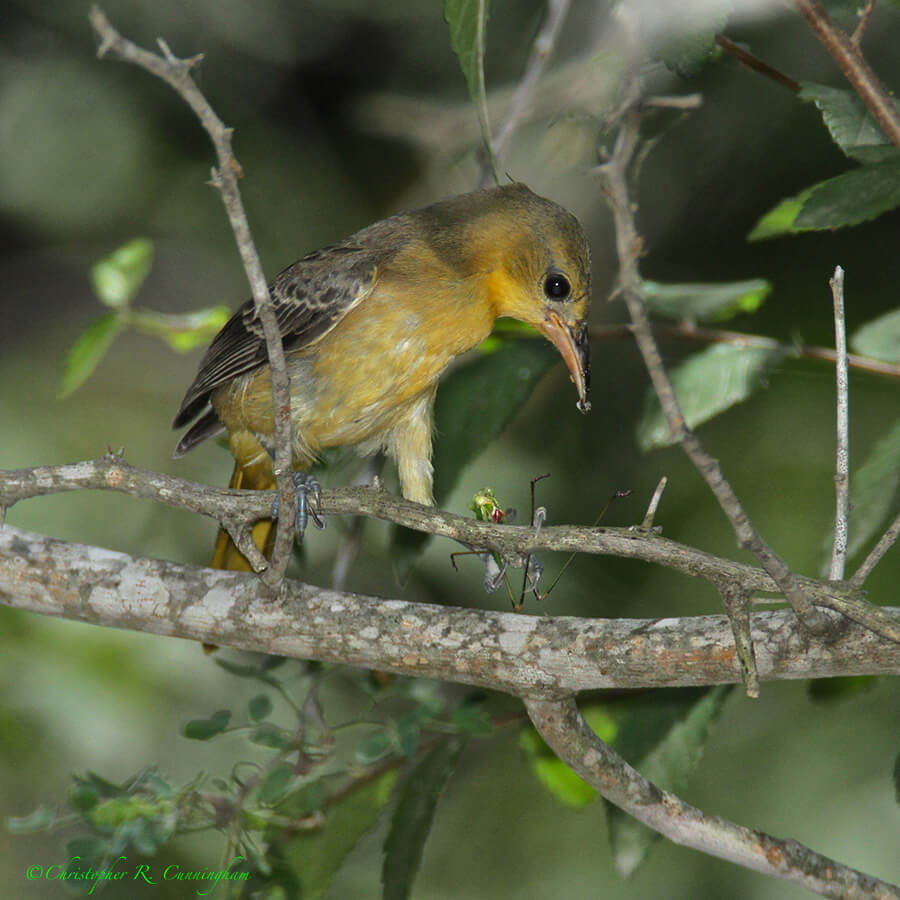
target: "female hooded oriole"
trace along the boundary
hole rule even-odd
[[[283,341],[290,384],[294,468],[307,470],[321,449],[354,444],[363,454],[383,449],[396,461],[404,498],[431,505],[433,408],[439,377],[453,359],[486,339],[498,317],[509,316],[535,327],[557,347],[577,388],[579,410],[589,409],[590,370],[586,320],[590,296],[590,255],[584,232],[573,214],[516,183],[454,197],[380,221],[337,243],[306,255],[278,275],[269,287]],[[273,489],[273,416],[270,375],[262,329],[252,299],[242,305],[212,341],[174,419],[176,429],[198,419],[178,442],[176,458],[207,438],[225,430],[236,462],[231,487]],[[247,562],[222,531],[213,561],[214,567],[248,569]],[[256,525],[253,537],[261,548],[271,528],[270,519]]]

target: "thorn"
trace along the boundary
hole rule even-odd
[[[663,476],[660,480],[652,496],[641,527],[649,530],[653,527],[654,519],[663,493],[667,484],[667,476]]]

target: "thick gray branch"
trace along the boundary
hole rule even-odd
[[[530,698],[525,701],[532,722],[545,741],[567,765],[608,800],[676,843],[694,848],[753,870],[795,883],[824,896],[852,900],[897,900],[900,896],[898,888],[823,856],[794,840],[777,838],[717,816],[708,815],[645,779],[596,735],[585,722],[572,698],[553,700]]]
[[[540,550],[547,550],[621,556],[658,564],[711,581],[719,588],[724,583],[751,591],[777,592],[778,586],[763,570],[724,559],[639,529],[574,526],[543,526],[539,532],[528,526],[492,525],[407,501],[380,490],[360,487],[322,491],[319,511],[325,514],[349,514],[375,517],[414,529],[518,558]],[[203,485],[135,468],[113,454],[100,459],[79,463],[0,472],[0,508],[7,509],[21,500],[53,493],[91,488],[121,492],[198,512],[236,527],[271,515],[272,492],[231,490]],[[860,598],[858,590],[845,585],[794,576],[818,605],[837,611],[892,641],[900,641],[900,621]]]
[[[531,616],[421,604],[338,592],[287,580],[277,602],[256,575],[225,572],[130,556],[104,549],[59,541],[5,526],[0,528],[0,602],[14,607],[105,626],[125,628],[243,649],[465,683],[522,695],[556,695],[591,689],[695,685],[735,682],[742,678],[726,616],[637,620]],[[849,625],[840,639],[827,644],[810,640],[790,611],[755,613],[751,621],[760,679],[782,679],[900,672],[900,645],[883,640],[861,626]],[[900,610],[885,611],[896,618]]]

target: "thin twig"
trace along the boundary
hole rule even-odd
[[[721,34],[716,34],[715,43],[738,60],[743,65],[749,69],[765,76],[795,93],[799,93],[801,87],[799,83],[784,73],[778,70]]]
[[[667,485],[667,476],[663,476],[660,480],[652,496],[643,520],[641,524],[641,528],[648,529],[653,527],[655,516],[664,491]]]
[[[885,533],[854,574],[849,580],[849,585],[860,588],[876,566],[900,536],[900,515],[899,513]]]
[[[725,477],[717,460],[707,453],[685,421],[653,335],[643,298],[643,287],[637,260],[642,251],[642,240],[636,229],[633,206],[628,187],[628,168],[640,148],[639,115],[636,106],[623,118],[612,157],[596,170],[605,177],[608,200],[614,217],[621,290],[631,318],[634,335],[675,441],[681,445],[712,491],[733,528],[740,546],[754,554],[779,587],[807,628],[820,635],[831,629],[830,620],[813,603],[785,562],[769,547],[752,524],[738,497]],[[636,85],[632,90],[636,98],[638,91]]]
[[[719,592],[727,612],[734,639],[736,657],[741,669],[742,679],[747,697],[755,699],[759,697],[759,676],[752,636],[750,613],[752,593],[738,583],[726,580],[719,583]]]
[[[849,491],[849,383],[847,359],[846,326],[844,304],[844,270],[838,265],[829,283],[833,299],[837,361],[836,370],[836,469],[835,480],[836,502],[834,537],[829,575],[830,580],[843,580],[847,554],[850,506]]]
[[[860,11],[858,11],[859,21],[850,38],[851,42],[858,48],[862,40],[871,15],[874,10],[875,4],[875,0],[866,0],[864,8]]]
[[[859,48],[845,32],[835,24],[821,3],[816,0],[794,0],[795,5],[814,33],[826,49],[893,145],[900,146],[900,115],[889,93],[861,54]]]
[[[562,699],[530,698],[525,701],[530,718],[541,737],[568,766],[609,801],[674,842],[801,886],[827,897],[887,900],[900,898],[900,888],[872,877],[819,854],[795,840],[776,838],[757,830],[744,827],[721,817],[708,815],[648,781],[605,743],[589,728],[571,696]]]
[[[693,321],[683,320],[672,324],[655,321],[651,324],[655,334],[670,337],[682,338],[707,343],[729,343],[744,347],[755,347],[780,351],[789,356],[835,362],[838,358],[834,349],[818,346],[783,342],[767,336],[707,327],[699,327]],[[847,354],[848,365],[859,370],[900,379],[900,365],[853,354]],[[591,341],[608,340],[633,336],[634,326],[630,324],[595,326],[589,332]]]
[[[212,170],[211,183],[220,190],[251,290],[257,314],[263,328],[271,375],[274,417],[275,471],[280,497],[274,553],[263,578],[270,587],[277,588],[283,579],[291,555],[296,514],[295,490],[292,475],[292,429],[290,415],[290,389],[280,331],[263,269],[254,243],[238,186],[242,170],[232,150],[232,130],[223,124],[191,76],[191,71],[203,57],[180,59],[174,56],[164,41],[159,40],[162,56],[146,51],[122,36],[110,23],[102,10],[95,5],[89,12],[90,22],[101,39],[98,56],[102,58],[108,54],[123,61],[137,65],[169,84],[193,110],[212,141],[219,165]]]
[[[545,20],[533,43],[530,55],[524,72],[514,92],[509,109],[499,129],[493,145],[494,153],[499,167],[502,162],[502,155],[508,141],[530,110],[538,82],[553,52],[570,7],[571,0],[547,0],[547,10]],[[491,182],[492,176],[489,165],[485,164],[482,168],[480,187],[487,187]]]

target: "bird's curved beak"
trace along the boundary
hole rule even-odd
[[[591,408],[589,397],[590,389],[590,353],[587,326],[583,323],[568,323],[561,318],[556,311],[551,309],[546,312],[544,322],[538,327],[542,334],[556,346],[569,370],[571,378],[578,392],[577,409],[586,414]]]

